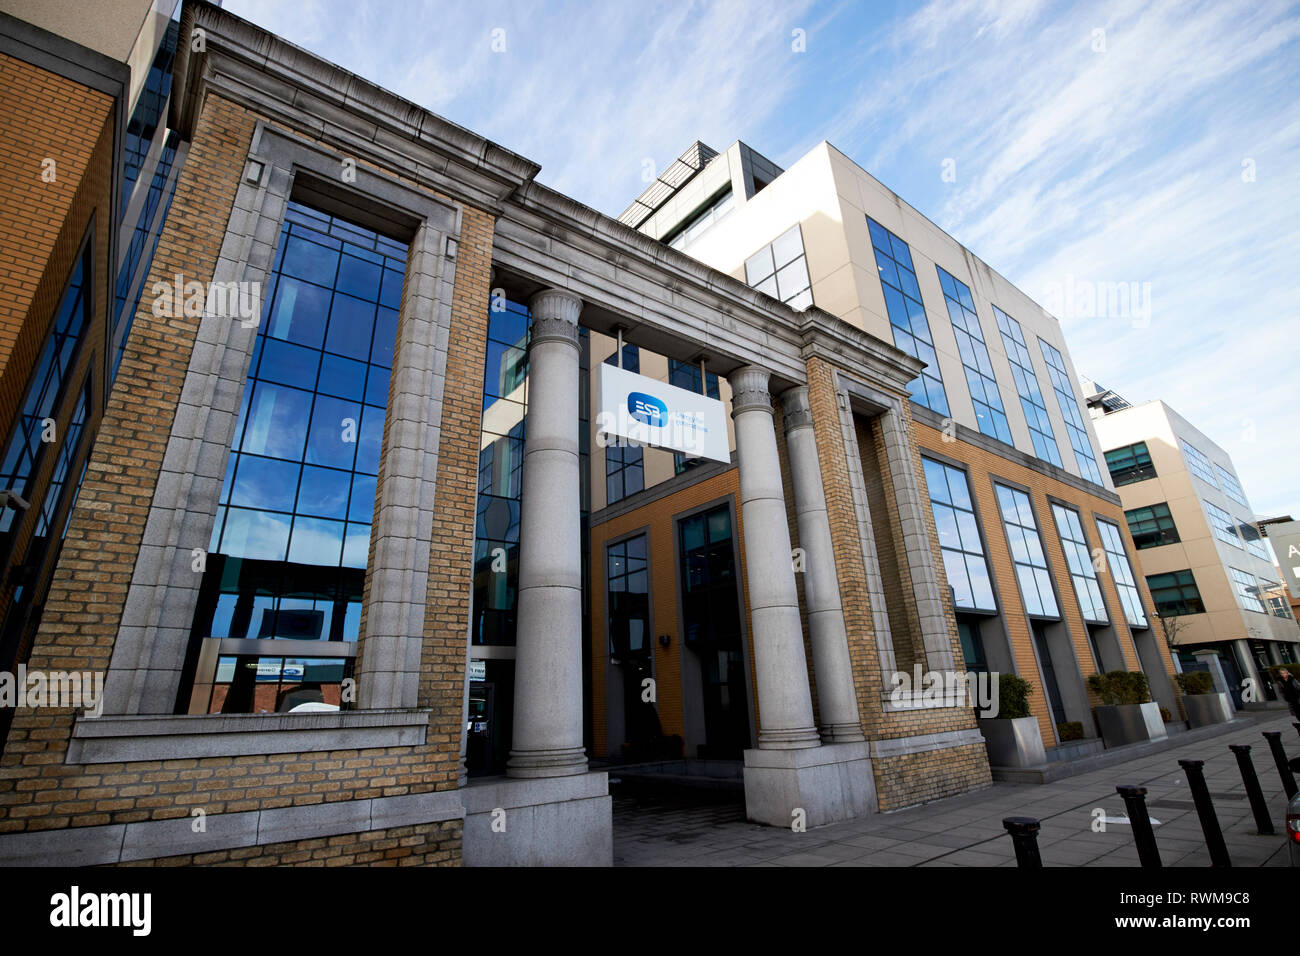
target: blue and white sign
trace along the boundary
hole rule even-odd
[[[624,439],[643,445],[668,449],[694,457],[729,462],[731,457],[726,425],[725,407],[721,401],[607,364],[601,364],[599,398],[596,418],[599,440],[605,446]]]

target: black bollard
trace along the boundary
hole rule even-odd
[[[1251,756],[1251,747],[1247,745],[1229,745],[1229,749],[1235,754],[1257,827],[1257,833],[1261,835],[1271,835],[1275,833],[1269,812],[1267,802],[1263,794]]]
[[[1297,785],[1293,774],[1289,766],[1285,751],[1281,741],[1281,732],[1262,732],[1268,742],[1288,800],[1297,794]]]
[[[1162,865],[1145,801],[1146,788],[1132,785],[1119,785],[1116,789],[1124,800],[1128,816],[1133,832],[1141,866],[1145,868],[1160,868]]]
[[[1037,843],[1037,835],[1041,826],[1037,819],[1026,817],[1010,817],[1003,820],[1003,825],[1010,835],[1014,845],[1018,866],[1022,868],[1042,868],[1043,864]]]
[[[1293,728],[1294,726],[1299,734],[1300,732],[1300,722],[1293,722]]]
[[[1178,760],[1179,765],[1184,769],[1199,818],[1213,867],[1231,867],[1227,850],[1203,773],[1204,760]]]

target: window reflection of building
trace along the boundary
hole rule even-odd
[[[645,488],[643,450],[638,446],[619,444],[609,444],[605,449],[606,485],[606,504],[612,504]],[[634,345],[623,345],[622,368],[633,373],[640,373],[639,348]],[[617,364],[619,358],[616,354],[606,358],[606,364]]]
[[[191,655],[196,676],[191,709],[228,712],[285,710],[308,701],[336,705],[358,635],[379,461],[407,246],[297,203],[290,203],[281,233],[221,495],[193,627]],[[264,650],[249,642],[263,641],[275,641]]]

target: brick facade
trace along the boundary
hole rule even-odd
[[[458,202],[461,216],[444,399],[442,440],[419,704],[430,711],[425,745],[88,765],[64,764],[75,715],[70,708],[19,709],[0,768],[0,834],[182,818],[198,807],[210,815],[413,794],[457,788],[477,475],[477,444],[464,439],[478,432],[493,226],[491,215]],[[147,295],[140,306],[64,549],[29,667],[104,671],[108,664],[199,320],[154,317]],[[145,288],[181,273],[187,280],[210,281],[258,116],[213,94],[196,120],[190,150]],[[460,863],[461,820],[456,819],[420,826],[166,859],[167,863]]]

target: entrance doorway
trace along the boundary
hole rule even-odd
[[[747,681],[730,506],[726,504],[681,519],[678,524],[678,541],[681,576],[681,604],[683,644],[698,660],[704,739],[697,747],[697,756],[703,759],[742,759],[743,751],[751,745]]]

